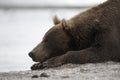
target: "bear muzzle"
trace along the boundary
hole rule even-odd
[[[28,54],[32,59],[33,61],[37,62],[37,59],[36,61],[35,56],[33,52],[31,52]]]
[[[46,54],[36,55],[35,53],[31,51],[28,55],[31,57],[33,61],[37,62],[41,62],[45,61],[50,57]]]

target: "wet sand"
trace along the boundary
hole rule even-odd
[[[31,70],[25,71],[17,71],[7,72],[3,73],[5,72],[0,73],[0,80],[119,80],[120,78],[120,63],[112,62],[105,62],[107,63],[102,63],[90,64],[92,63],[86,64],[82,64],[82,65],[80,64],[76,65],[70,64],[64,65],[60,67],[55,68],[47,69],[36,71],[29,71]]]

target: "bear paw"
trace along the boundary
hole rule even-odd
[[[38,63],[34,64],[32,67],[31,65],[31,70],[37,70],[42,69],[42,64],[41,63]]]
[[[31,68],[31,70],[35,70],[44,69],[55,67],[57,67],[63,64],[63,61],[59,58],[61,57],[54,57],[50,59],[49,59],[46,61],[42,63],[38,63],[33,65]]]
[[[42,68],[47,68],[56,67],[62,65],[63,63],[60,59],[59,61],[59,57],[55,57],[53,58],[52,58],[42,63]]]

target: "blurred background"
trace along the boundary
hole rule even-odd
[[[63,0],[0,0],[0,72],[17,71],[25,70],[29,70],[31,65],[34,63],[28,55],[28,54],[42,39],[42,38],[47,30],[53,26],[53,24],[52,19],[54,15],[56,15],[61,19],[66,18],[64,19],[68,19],[77,14],[87,9],[103,2],[107,0],[104,0]]]

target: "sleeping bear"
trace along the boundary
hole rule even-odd
[[[91,63],[95,63],[109,61],[120,61],[120,0],[109,0],[99,5],[77,15],[68,20],[63,19],[63,20],[60,21],[57,17],[54,17],[54,23],[55,25],[47,32],[43,38],[42,42],[35,47],[29,54],[29,56],[36,62],[40,62],[38,63],[33,65],[31,68],[33,70],[48,68],[55,67],[65,64],[69,63],[78,64]]]

